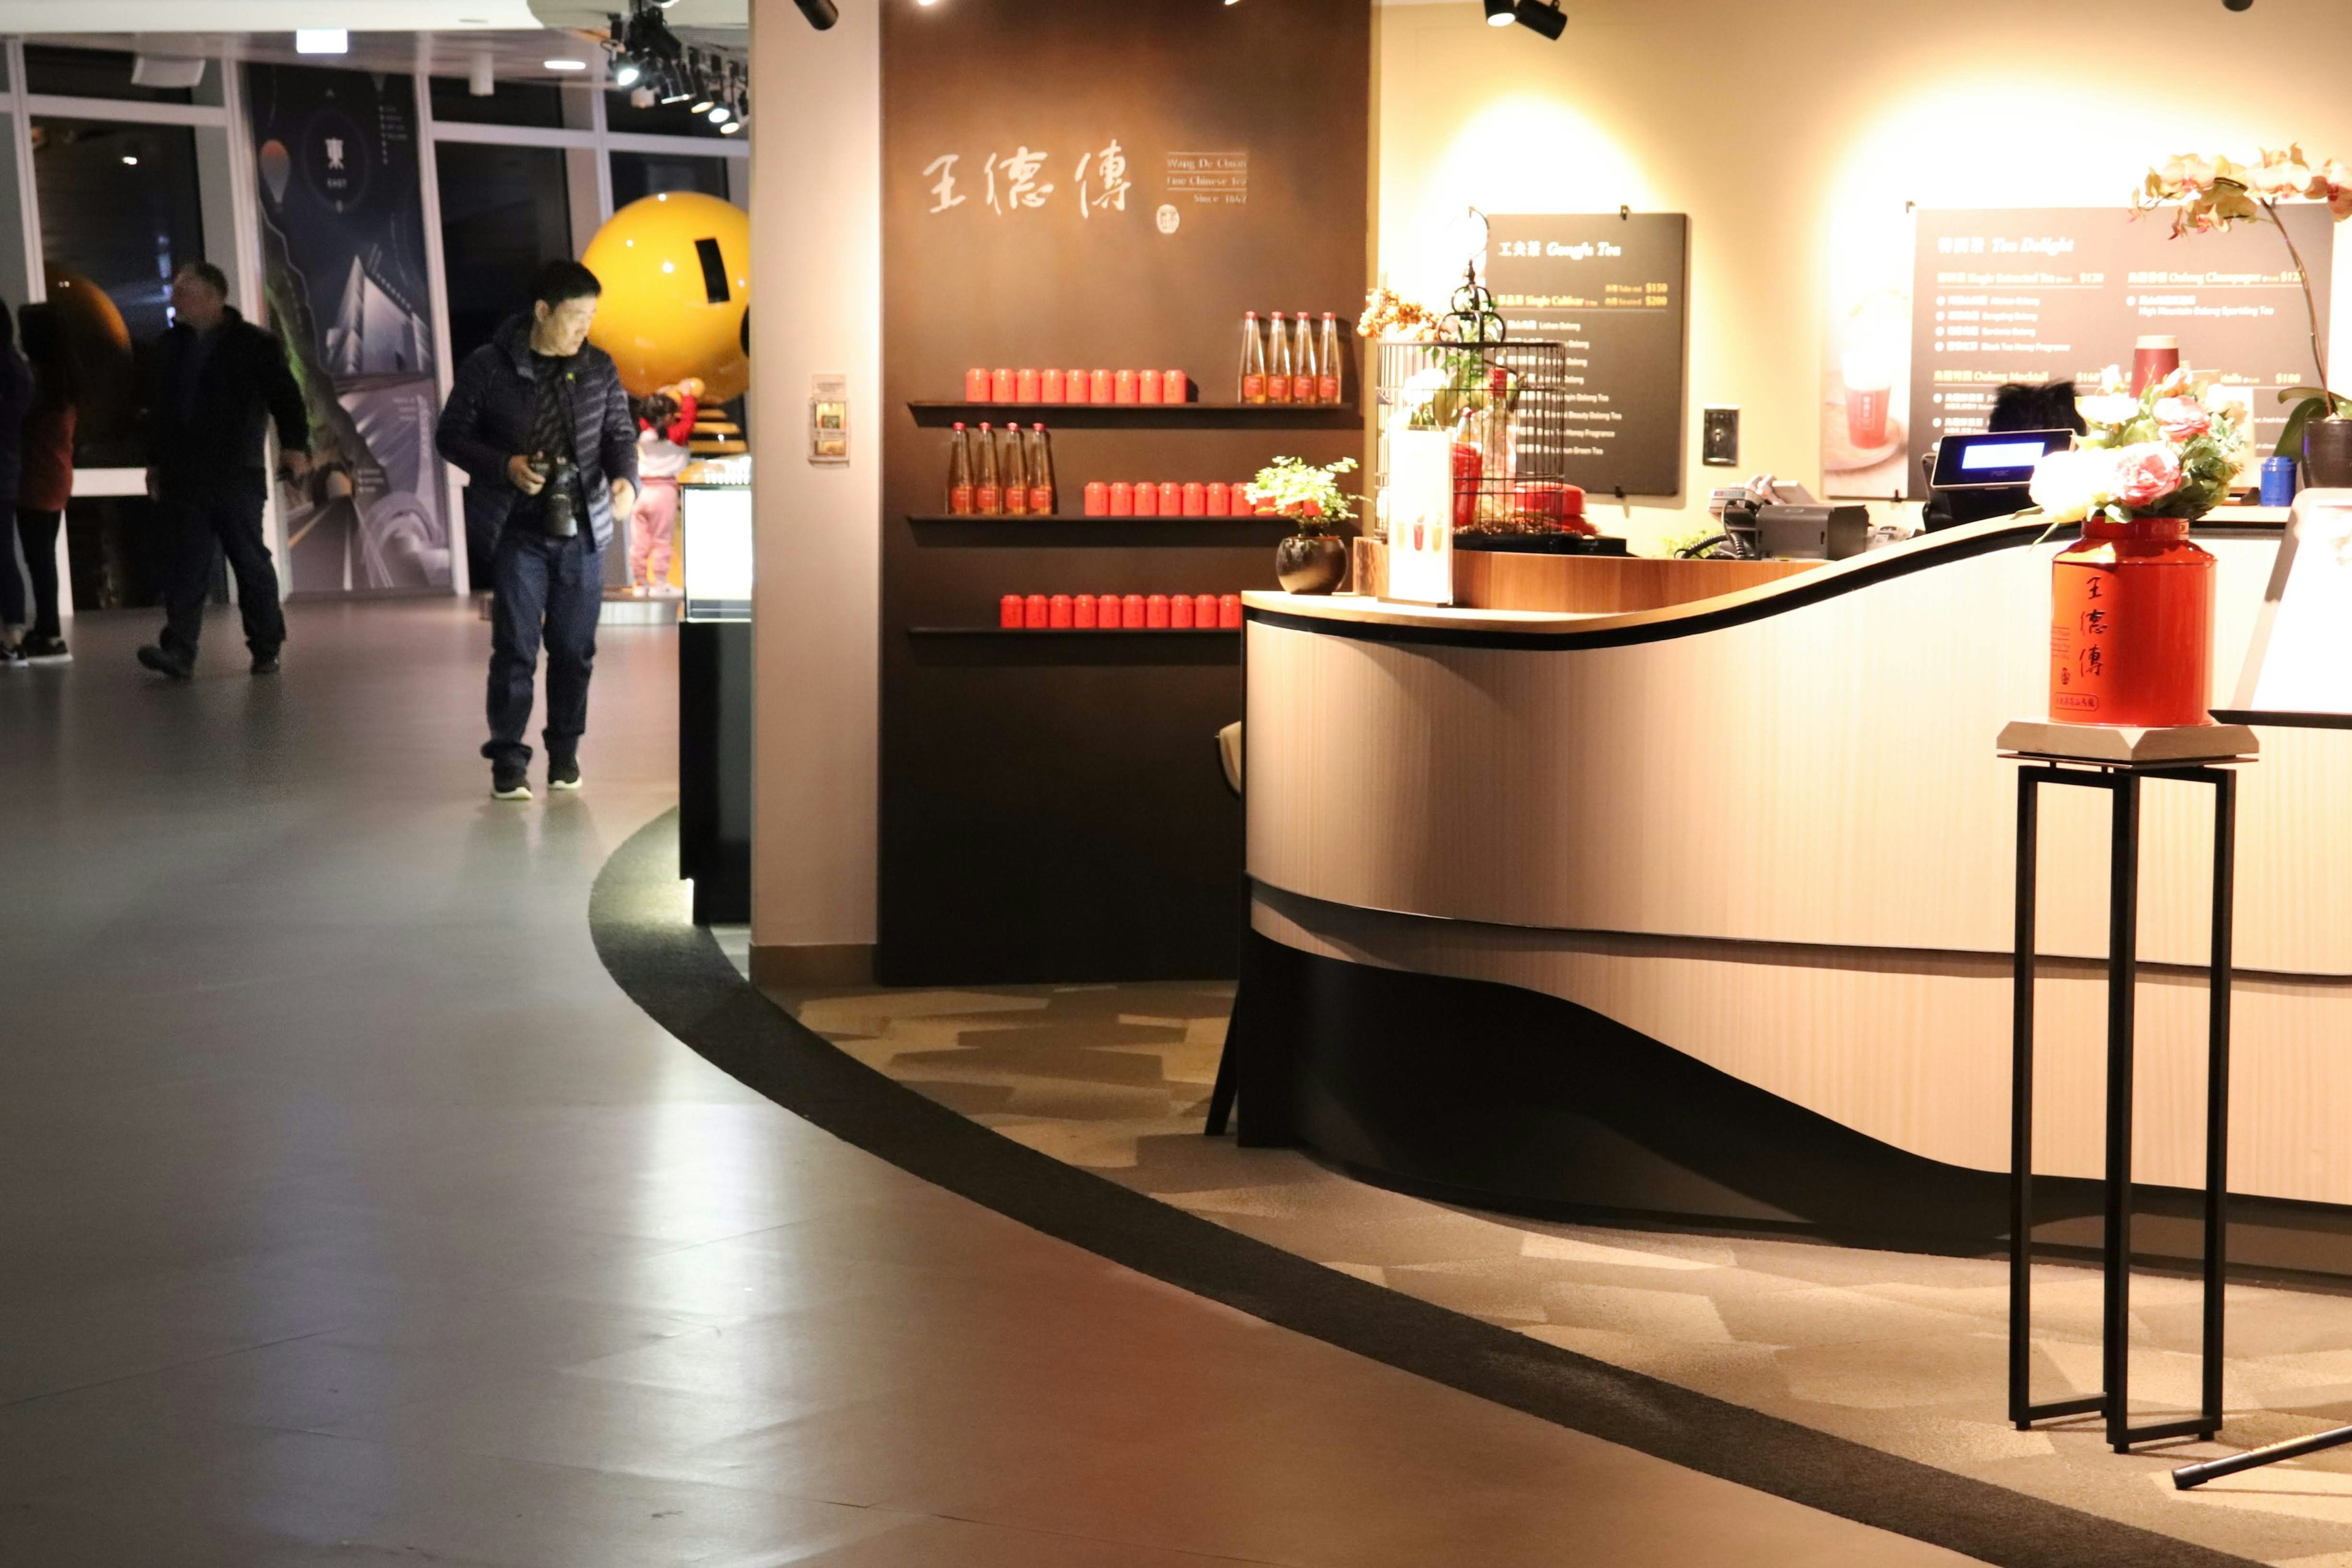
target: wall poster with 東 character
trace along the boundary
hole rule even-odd
[[[294,593],[314,594],[440,591],[451,586],[451,535],[441,463],[432,443],[438,405],[413,80],[409,76],[254,63],[245,68],[258,176],[268,324],[286,344],[310,412],[316,468],[306,479],[280,484]]]

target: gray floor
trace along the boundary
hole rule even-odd
[[[1955,1563],[1959,1559],[1563,1431],[1205,1303],[1015,1226],[845,1147],[741,1089],[660,1032],[603,974],[585,931],[586,890],[606,853],[673,798],[673,637],[659,629],[606,632],[583,797],[494,805],[475,748],[485,627],[457,605],[297,608],[285,673],[256,683],[221,622],[194,687],[163,687],[128,661],[152,618],[83,617],[74,667],[0,674],[0,1561],[27,1566],[438,1562],[488,1564],[1165,1565],[1214,1560],[1310,1564]]]

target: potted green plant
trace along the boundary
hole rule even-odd
[[[2279,203],[2298,198],[2325,203],[2336,223],[2352,216],[2352,167],[2335,160],[2315,168],[2298,145],[2281,151],[2263,150],[2255,164],[2239,164],[2225,157],[2179,156],[2148,172],[2134,203],[2136,212],[2168,207],[2174,211],[2173,235],[2226,231],[2234,221],[2268,222],[2278,227],[2303,289],[2317,381],[2312,386],[2282,388],[2278,400],[2294,405],[2282,433],[2275,455],[2304,460],[2307,483],[2337,488],[2352,482],[2352,399],[2331,391],[2308,269],[2279,215]]]
[[[1318,468],[1293,457],[1278,457],[1258,473],[1245,490],[1254,510],[1293,519],[1298,531],[1276,546],[1276,573],[1284,591],[1303,595],[1329,594],[1346,576],[1348,559],[1347,544],[1332,530],[1355,517],[1352,500],[1338,488],[1337,477],[1358,468],[1355,458],[1348,458]]]

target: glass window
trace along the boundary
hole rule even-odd
[[[606,90],[607,130],[616,132],[702,137],[715,140],[723,139],[723,132],[705,116],[692,112],[689,100],[664,105],[656,101],[640,108],[632,101],[634,91]]]
[[[457,361],[490,339],[503,319],[527,308],[531,277],[541,262],[572,255],[564,153],[560,149],[441,142],[436,143],[452,348]]]
[[[668,192],[693,191],[727,200],[727,159],[677,153],[650,153],[615,151],[610,154],[613,203],[615,211],[646,196]]]
[[[189,105],[196,100],[192,89],[150,88],[132,84],[135,54],[130,52],[27,44],[24,48],[28,89],[34,93]],[[208,79],[215,68],[207,64]]]
[[[47,298],[59,310],[81,386],[76,461],[83,467],[137,466],[143,462],[138,432],[134,351],[169,326],[168,281],[181,265],[205,257],[194,129],[178,126],[118,123],[39,117],[30,126]]]
[[[466,78],[431,77],[430,98],[433,117],[437,121],[562,130],[565,124],[561,87],[551,82],[497,80],[490,95],[475,97]]]

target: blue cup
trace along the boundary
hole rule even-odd
[[[2298,489],[2296,459],[2291,458],[2273,456],[2263,459],[2261,470],[2260,504],[2265,507],[2286,507],[2292,504]]]

